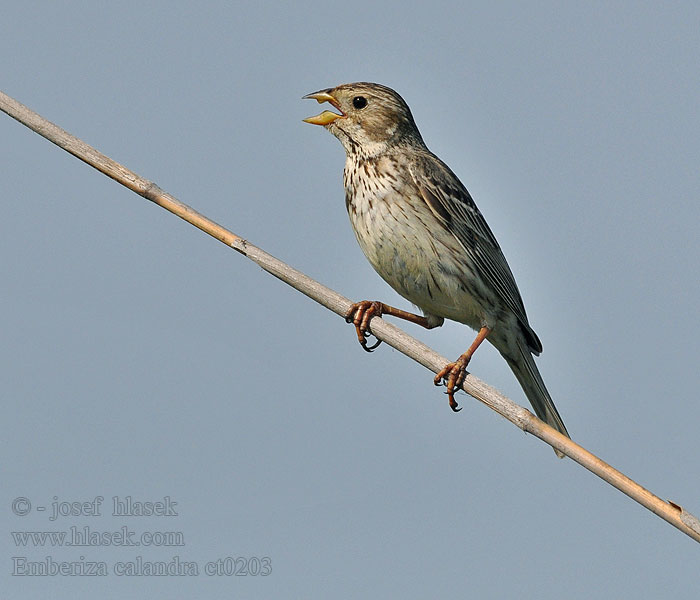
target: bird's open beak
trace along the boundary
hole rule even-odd
[[[340,118],[344,118],[346,116],[335,97],[330,94],[328,89],[306,95],[302,99],[314,99],[319,103],[328,102],[340,111],[341,115],[330,111],[324,111],[318,115],[304,119],[302,121],[312,124],[324,126],[329,124]]]

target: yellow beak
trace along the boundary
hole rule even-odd
[[[304,96],[303,99],[315,99],[319,103],[328,102],[338,109],[341,113],[340,115],[330,111],[324,111],[318,115],[304,119],[302,121],[312,124],[324,126],[329,124],[340,118],[344,118],[345,116],[336,98],[326,91],[320,91]]]
[[[315,116],[309,117],[302,120],[307,123],[319,125],[324,126],[334,121],[339,118],[343,116],[330,111],[325,111]]]

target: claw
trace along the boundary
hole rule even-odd
[[[360,342],[362,346],[365,351],[370,353],[374,351],[382,342],[382,340],[378,339],[377,340],[373,345],[369,346],[367,346],[367,339],[365,336],[364,341],[365,342]]]
[[[461,387],[466,375],[466,367],[469,362],[469,358],[463,355],[457,361],[449,363],[438,372],[434,379],[434,385],[439,386],[444,384],[447,388],[445,393],[448,395],[449,405],[454,412],[459,412],[461,409],[454,398],[455,392]]]
[[[346,314],[345,319],[347,323],[351,323],[355,326],[359,343],[365,351],[371,352],[381,344],[381,340],[377,339],[377,342],[368,347],[367,340],[370,334],[369,329],[369,324],[371,319],[376,316],[381,318],[382,312],[382,303],[375,301],[362,301],[353,304]]]

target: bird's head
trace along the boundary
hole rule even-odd
[[[327,110],[316,116],[304,119],[305,122],[323,126],[340,140],[348,154],[357,153],[367,156],[379,155],[393,145],[405,143],[423,143],[409,108],[405,101],[394,90],[378,84],[361,82],[340,85],[336,87],[322,90],[304,96],[305,99],[315,99],[320,103],[329,102],[339,113]]]

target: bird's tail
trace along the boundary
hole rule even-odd
[[[562,420],[543,381],[530,350],[522,343],[518,345],[519,351],[517,357],[504,356],[523,389],[537,416],[542,420],[566,436],[570,437]],[[555,449],[556,455],[563,459],[563,454]]]

